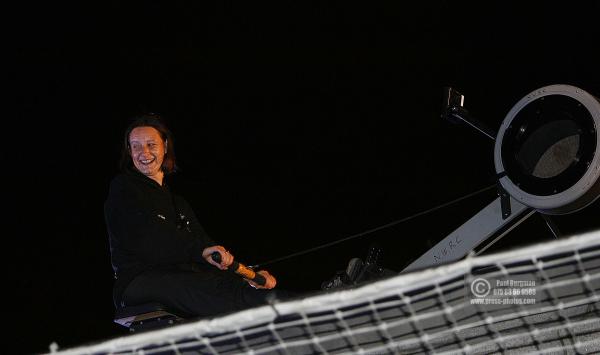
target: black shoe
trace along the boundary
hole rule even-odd
[[[358,278],[362,275],[364,267],[364,263],[361,259],[357,258],[352,258],[349,262],[345,271],[340,271],[336,272],[335,276],[331,279],[322,283],[321,288],[323,290],[328,290],[335,289],[343,287],[355,285]]]
[[[321,289],[323,290],[327,290],[336,289],[341,287],[345,285],[344,284],[343,278],[345,278],[345,273],[343,272],[337,272],[335,276],[329,280],[322,283],[321,285]]]

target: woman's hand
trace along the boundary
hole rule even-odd
[[[229,266],[233,263],[234,259],[233,255],[228,252],[223,246],[212,246],[204,249],[202,253],[203,258],[209,263],[215,266],[221,270],[227,270],[228,266]],[[221,263],[217,263],[212,259],[211,254],[216,251],[221,255]]]
[[[277,282],[274,276],[269,273],[269,272],[265,270],[261,270],[256,273],[262,275],[265,279],[266,281],[264,286],[261,286],[257,284],[250,280],[245,279],[253,288],[260,289],[271,289],[275,287]]]

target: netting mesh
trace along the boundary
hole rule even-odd
[[[63,354],[142,354],[241,354],[345,354],[424,354],[433,353],[450,354],[537,353],[600,353],[600,231],[485,257],[473,257],[451,265],[394,277],[352,289],[269,305],[210,320],[203,320],[156,331],[127,336],[88,346],[66,350]]]

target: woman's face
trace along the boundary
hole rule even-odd
[[[129,136],[130,150],[131,157],[135,167],[143,174],[161,183],[163,174],[161,168],[166,152],[166,143],[161,137],[159,132],[155,128],[147,126],[133,128]]]

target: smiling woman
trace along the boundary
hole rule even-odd
[[[257,271],[266,281],[260,285],[225,272],[235,261],[232,254],[209,238],[200,224],[193,210],[184,198],[171,192],[167,182],[168,176],[176,170],[175,155],[172,135],[160,117],[151,115],[134,118],[125,133],[121,163],[122,172],[112,180],[108,197],[105,203],[105,214],[110,243],[111,259],[115,275],[113,295],[116,309],[154,302],[159,302],[184,317],[211,316],[265,303],[268,297],[274,297],[275,278],[266,271]],[[221,256],[216,260],[212,257],[215,253]]]

